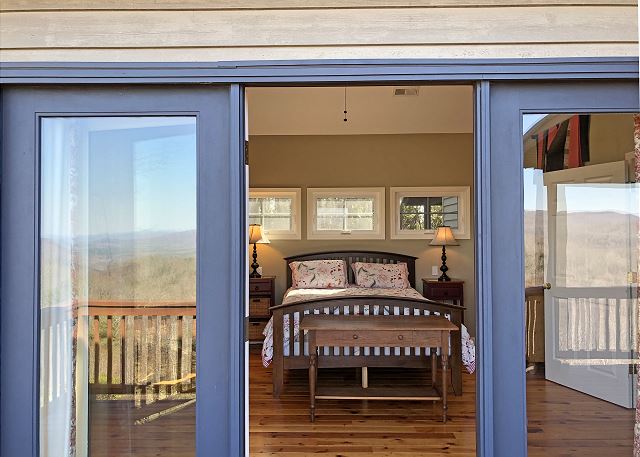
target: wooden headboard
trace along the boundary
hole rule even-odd
[[[415,288],[415,261],[418,257],[395,253],[372,251],[329,251],[325,252],[320,252],[297,255],[284,258],[287,264],[286,270],[287,272],[287,288],[291,288],[292,280],[291,270],[289,264],[295,261],[338,259],[346,261],[348,278],[349,283],[354,283],[354,274],[351,265],[355,262],[384,263],[384,264],[405,262],[407,265],[411,287]]]

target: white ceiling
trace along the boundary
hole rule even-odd
[[[382,134],[452,133],[473,133],[473,88],[469,86],[420,86],[418,96],[394,96],[394,89],[401,86],[349,86],[347,90],[347,122],[343,122],[345,87],[264,87],[247,89],[248,111],[248,126],[250,135],[337,135]]]

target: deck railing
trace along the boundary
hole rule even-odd
[[[193,390],[195,386],[196,311],[195,302],[175,302],[91,301],[88,306],[79,306],[74,311],[59,307],[43,308],[41,312],[41,398],[52,400],[68,390],[76,369],[85,369],[91,393],[101,394],[132,393],[142,388],[146,393],[159,397]]]
[[[630,286],[612,287],[554,287],[552,307],[546,307],[553,311],[554,333],[556,357],[564,358],[575,364],[593,364],[598,360],[602,363],[613,363],[618,359],[621,363],[630,358],[636,341],[638,299]],[[544,362],[545,344],[545,312],[544,291],[541,286],[526,288],[525,293],[526,338],[527,362],[531,363]]]

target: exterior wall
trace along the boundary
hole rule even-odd
[[[359,58],[504,58],[527,57],[636,56],[638,52],[638,17],[636,0],[344,0],[252,0],[244,2],[219,0],[3,0],[1,8],[0,61],[194,61]]]
[[[250,187],[387,187],[386,204],[386,240],[306,240],[306,192],[302,193],[301,218],[302,240],[274,240],[268,245],[258,245],[258,262],[263,268],[263,275],[277,275],[276,290],[279,301],[286,287],[286,265],[283,257],[310,252],[345,249],[377,250],[403,253],[417,256],[416,267],[417,290],[422,290],[421,278],[431,278],[431,265],[440,265],[441,248],[429,246],[429,240],[390,240],[389,186],[470,186],[473,194],[473,134],[371,135],[294,136],[250,136]],[[459,240],[460,245],[447,249],[449,276],[465,280],[465,322],[471,333],[475,333],[474,274],[474,227],[469,240]]]

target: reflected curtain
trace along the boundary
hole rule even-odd
[[[83,258],[86,254],[81,237],[77,236],[84,222],[83,202],[80,197],[84,183],[80,182],[79,168],[86,160],[86,130],[81,119],[74,123],[58,118],[45,118],[42,125],[41,172],[41,199],[40,332],[40,457],[77,457],[86,455],[86,446],[77,447],[78,443],[86,443],[86,429],[77,430],[78,416],[83,417],[87,408],[87,394],[80,391],[84,387],[85,364],[77,361],[86,361],[86,342],[82,343],[83,337],[80,322],[82,318],[78,311],[86,300],[86,275],[83,271]]]

